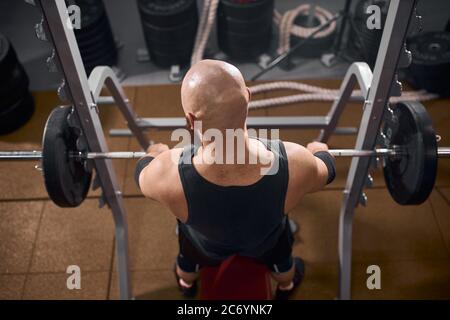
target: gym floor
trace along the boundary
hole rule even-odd
[[[41,174],[32,162],[3,162],[0,167],[0,299],[118,299],[117,271],[115,257],[114,228],[111,212],[108,208],[98,208],[99,191],[91,191],[88,198],[80,207],[73,209],[61,209],[48,200]],[[381,170],[374,171],[375,187],[367,190],[368,206],[357,208],[354,221],[352,289],[354,299],[450,299],[450,161],[442,160],[439,164],[437,184],[430,198],[421,206],[400,207],[390,197],[383,180]],[[175,233],[175,219],[158,203],[143,198],[133,182],[134,160],[114,160],[114,167],[123,190],[130,231],[130,254],[134,295],[138,299],[180,299],[172,270],[177,250],[177,239]],[[306,278],[296,294],[295,299],[332,299],[336,297],[338,281],[338,259],[337,250],[339,213],[349,160],[338,159],[338,179],[323,191],[309,196],[289,214],[300,226],[294,249],[295,254],[306,260]],[[158,85],[153,86],[126,87],[126,92],[139,116],[182,116],[179,94],[180,85]],[[35,92],[36,110],[32,120],[14,134],[0,137],[0,150],[39,149],[43,128],[49,112],[59,103],[55,91]],[[450,100],[436,100],[425,103],[432,117],[438,134],[442,136],[441,145],[450,145]],[[293,105],[252,112],[253,115],[324,115],[331,104],[318,102]],[[125,122],[115,106],[102,106],[100,111],[105,134],[112,128],[125,128]],[[317,130],[281,130],[281,139],[304,144],[316,137]],[[67,290],[65,270],[69,264],[81,267],[81,290]],[[340,125],[359,125],[362,105],[350,103],[341,119]],[[106,136],[111,150],[138,150],[138,145],[134,138],[113,138]],[[366,268],[373,264],[381,267],[381,290],[368,290]],[[355,136],[334,136],[329,143],[331,147],[354,147]],[[149,139],[175,145],[170,140],[170,131],[149,131]],[[331,88],[338,88],[340,80],[311,80],[305,82]],[[256,99],[275,95],[271,93],[254,97]],[[276,92],[281,96],[287,92]]]

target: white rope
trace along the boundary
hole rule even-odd
[[[292,90],[307,92],[306,93],[290,95],[280,97],[256,100],[249,102],[249,109],[256,109],[265,108],[311,101],[333,101],[339,98],[339,89],[328,89],[302,83],[285,81],[283,82],[279,82],[267,83],[253,86],[249,88],[251,93],[254,94],[285,89]],[[410,101],[424,101],[438,98],[438,95],[427,92],[423,90],[418,91],[404,91],[400,97],[391,97],[389,102]],[[361,97],[362,93],[361,90],[354,90],[352,93],[352,97]]]
[[[207,12],[207,16],[206,20],[203,24],[205,25],[200,24],[197,32],[196,41],[196,45],[193,52],[191,59],[191,66],[198,62],[202,60],[206,46],[211,30],[216,18],[218,5],[220,0],[205,0],[205,2],[202,14],[202,20],[204,16],[206,16],[205,12]]]
[[[200,21],[197,30],[193,52],[191,57],[191,61],[192,63],[192,58],[197,51],[202,35],[204,32],[207,18],[209,10],[210,4],[210,0],[204,0],[203,3],[203,7],[201,12]]]
[[[312,7],[310,4],[303,4],[291,10],[286,11],[283,15],[276,10],[274,10],[274,21],[279,27],[279,41],[278,54],[282,54],[286,52],[290,49],[290,40],[292,35],[302,38],[306,38],[316,31],[325,23],[333,17],[333,16],[330,12],[319,6],[315,6],[314,17],[320,21],[320,25],[316,27],[302,27],[294,24],[294,22],[298,15],[303,15],[307,16],[309,14]],[[336,30],[336,21],[333,21],[330,25],[323,30],[317,33],[313,38],[317,39],[326,37]]]

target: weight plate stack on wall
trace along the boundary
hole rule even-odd
[[[80,7],[81,21],[81,29],[74,29],[75,34],[85,68],[88,75],[96,66],[103,65],[112,66],[117,64],[118,56],[117,48],[109,21],[104,4],[102,0],[76,0],[74,3]]]
[[[412,62],[407,71],[407,78],[412,85],[417,89],[424,89],[430,92],[439,94],[443,96],[450,97],[450,84],[449,80],[450,68],[450,32],[428,32],[414,36],[407,40],[407,48],[412,52]]]
[[[194,46],[198,23],[198,15],[197,4],[195,0],[138,0],[138,7],[140,15],[145,39],[150,57],[155,64],[161,67],[169,67],[173,65],[179,65],[183,66],[189,63]]]
[[[297,50],[297,55],[302,57],[309,58],[315,58],[319,57],[327,51],[333,44],[335,38],[336,32],[336,28],[328,34],[322,37],[314,37],[313,39],[309,39],[306,46],[304,46],[301,50]],[[312,18],[311,25],[308,25],[309,21],[309,15],[299,14],[294,21],[295,25],[306,28],[315,28],[321,25],[320,19],[315,16]],[[294,46],[307,37],[300,37],[291,35],[291,47]],[[326,31],[329,28],[325,28]]]
[[[34,101],[28,89],[29,81],[28,77],[22,65],[18,60],[17,55],[13,47],[9,41],[4,35],[0,34],[0,134],[4,134],[11,133],[25,124],[31,117],[34,111]]]
[[[361,0],[355,7],[354,14],[350,22],[351,27],[348,42],[348,46],[351,55],[355,60],[364,61],[373,69],[376,59],[387,14],[389,5],[389,1],[385,0]],[[373,13],[366,13],[367,7],[374,4],[380,8],[381,20],[381,29],[369,29],[367,25],[367,21]]]
[[[218,41],[220,49],[230,57],[237,60],[248,60],[253,59],[263,53],[268,51],[271,41],[273,20],[274,0],[221,0],[218,9],[218,22],[217,26],[218,34]]]

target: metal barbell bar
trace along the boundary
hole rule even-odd
[[[330,149],[328,150],[334,157],[365,157],[400,156],[404,155],[401,149],[393,147],[395,148],[381,148],[373,150],[340,149]],[[109,152],[103,153],[97,152],[93,152],[74,154],[73,157],[78,157],[84,159],[131,159],[140,158],[146,155],[146,152],[133,152]],[[0,161],[16,161],[39,160],[42,158],[42,151],[0,151]],[[450,147],[439,147],[437,153],[439,157],[450,157]]]

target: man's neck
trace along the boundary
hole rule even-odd
[[[201,157],[206,164],[222,165],[227,164],[244,164],[248,163],[249,158],[252,153],[254,148],[251,148],[247,129],[245,128],[231,129],[223,129],[221,130],[217,129],[212,137],[210,136],[204,137],[201,142],[201,146],[198,151],[198,156]]]

